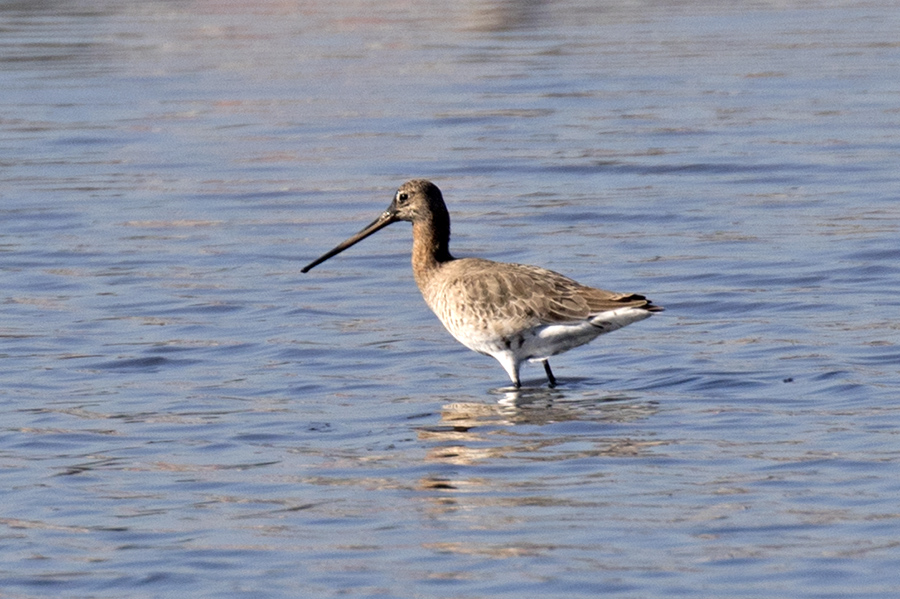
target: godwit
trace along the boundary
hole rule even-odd
[[[390,224],[399,221],[410,221],[413,227],[412,265],[415,281],[427,304],[455,339],[470,349],[493,357],[503,366],[516,388],[520,387],[519,369],[523,360],[540,361],[543,365],[551,388],[557,383],[548,362],[548,358],[589,342],[598,336],[646,318],[663,309],[641,295],[612,292],[585,286],[553,271],[533,266],[497,262],[476,258],[455,259],[449,252],[450,217],[439,188],[428,180],[410,180],[398,189],[389,207],[369,225],[302,269],[304,273]]]

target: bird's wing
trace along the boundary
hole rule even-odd
[[[619,293],[584,286],[556,272],[533,266],[495,262],[478,259],[461,259],[445,264],[442,268],[447,269],[435,291],[442,294],[445,308],[453,310],[457,316],[500,329],[520,329],[542,325],[580,322],[600,313],[627,307],[643,308],[653,311],[657,309],[642,295]]]

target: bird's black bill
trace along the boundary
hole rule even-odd
[[[302,268],[300,272],[305,273],[321,263],[336,255],[383,228],[396,221],[396,215],[391,210],[387,210],[371,223],[359,232],[353,236],[341,243],[331,250]]]

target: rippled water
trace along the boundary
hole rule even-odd
[[[900,11],[890,2],[618,2],[355,3],[83,2],[0,2],[0,418],[0,594],[4,597],[636,597],[895,597],[899,594],[900,326],[900,186]],[[388,205],[396,185],[411,177],[430,177],[443,189],[454,220],[453,253],[544,265],[591,285],[647,294],[668,311],[553,360],[560,388],[546,389],[540,367],[524,366],[525,390],[514,394],[500,365],[455,343],[428,311],[411,280],[409,225],[398,223],[304,276],[298,268],[366,224]]]

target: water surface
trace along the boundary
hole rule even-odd
[[[900,11],[889,2],[626,2],[598,7],[593,2],[337,3],[95,2],[0,2],[0,303],[0,489],[0,595],[15,597],[509,597],[897,597],[900,325],[899,175]],[[524,367],[525,390],[513,393],[499,364],[456,345],[419,298],[409,267],[410,227],[398,223],[304,276],[298,268],[377,217],[401,182],[411,177],[430,177],[443,189],[454,221],[453,253],[543,265],[595,286],[647,294],[668,311],[553,360],[560,387],[547,390],[540,367]]]

